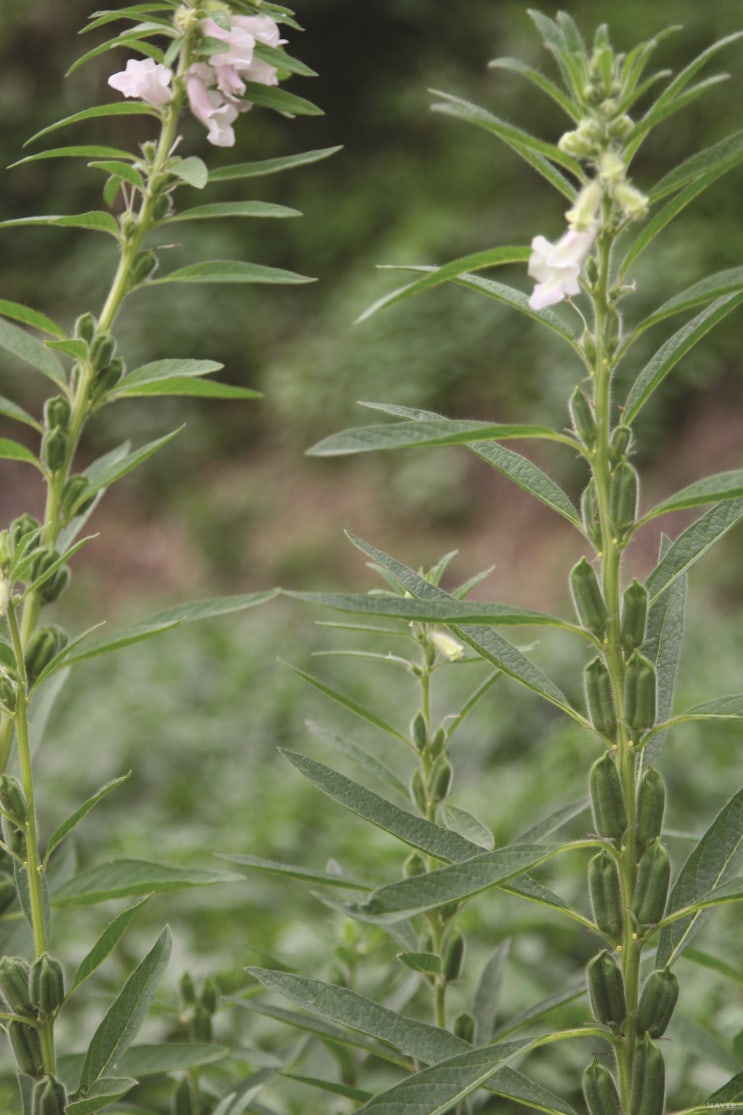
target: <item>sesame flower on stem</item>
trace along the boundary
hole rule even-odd
[[[168,68],[150,58],[143,59],[129,59],[124,70],[111,75],[108,79],[108,85],[128,98],[138,98],[153,106],[165,105],[171,101],[173,94],[170,85],[172,73]]]
[[[583,231],[570,229],[554,244],[541,235],[532,240],[532,252],[528,266],[528,275],[538,281],[529,300],[529,307],[534,310],[539,310],[562,301],[566,297],[580,293],[580,273],[582,265],[593,244],[597,229],[595,225]]]
[[[237,106],[224,100],[216,89],[209,89],[206,83],[211,77],[211,69],[203,64],[197,64],[191,68],[187,77],[186,86],[190,109],[194,115],[207,129],[207,140],[214,145],[222,147],[234,146],[235,134],[232,125],[237,117],[239,111]]]

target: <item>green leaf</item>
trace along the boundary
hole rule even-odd
[[[507,957],[511,942],[507,940],[499,945],[490,953],[479,978],[475,992],[472,1009],[472,1013],[475,1021],[475,1045],[488,1044],[492,1041]]]
[[[359,745],[313,721],[307,720],[306,725],[311,733],[324,742],[335,748],[355,762],[374,777],[403,798],[407,803],[409,799],[409,792],[405,784],[387,765],[383,763],[374,755]]]
[[[624,405],[624,421],[628,424],[632,423],[644,404],[680,359],[707,333],[743,301],[743,291],[736,294],[729,294],[716,300],[666,341],[642,370],[632,386]]]
[[[109,924],[78,966],[74,978],[70,994],[94,973],[113,950],[139,912],[149,901],[149,896],[120,912]]]
[[[553,56],[561,72],[567,86],[578,100],[582,99],[584,83],[583,68],[578,60],[572,57],[563,33],[559,25],[539,11],[529,9],[528,13],[535,25],[543,40],[545,46]]]
[[[46,347],[55,351],[60,351],[76,360],[84,360],[87,356],[87,346],[84,341],[73,338],[67,338],[63,340],[45,341]]]
[[[174,2],[161,2],[159,3],[146,3],[124,6],[120,9],[106,9],[96,12],[90,17],[87,25],[82,29],[81,33],[86,33],[99,27],[121,19],[132,19],[136,21],[159,11],[170,11],[176,6]]]
[[[718,298],[725,294],[736,293],[743,289],[743,267],[736,267],[717,272],[693,284],[664,303],[637,326],[631,335],[631,342],[648,328],[670,316],[682,312]]]
[[[46,226],[80,228],[108,233],[118,239],[119,229],[117,222],[109,213],[102,211],[92,211],[84,213],[69,215],[49,215],[29,217],[0,222],[0,227]]]
[[[110,397],[123,398],[169,396],[173,396],[241,400],[248,400],[263,397],[261,393],[252,389],[211,381],[207,381],[185,377],[174,377],[147,384],[139,385],[119,385]]]
[[[709,1099],[711,1106],[709,1110],[719,1110],[718,1105],[732,1102],[743,1097],[743,1071],[741,1071],[719,1089],[712,1094]],[[702,1106],[699,1111],[705,1111],[708,1109]]]
[[[175,270],[160,278],[149,280],[149,286],[171,282],[207,283],[297,284],[315,282],[313,278],[307,277],[288,270],[240,261],[228,260],[214,260],[194,264]]]
[[[514,309],[518,310],[526,316],[546,327],[570,343],[571,347],[576,348],[576,343],[574,335],[557,314],[549,310],[533,310],[529,303],[529,297],[519,290],[479,275],[467,274],[452,280],[457,284],[469,289],[483,294]],[[405,270],[427,271],[432,268],[410,267]]]
[[[66,380],[65,371],[62,365],[43,343],[25,331],[0,318],[0,347],[4,349],[20,360],[36,369],[62,389],[66,389]]]
[[[221,1061],[230,1053],[229,1049],[218,1044],[207,1042],[164,1042],[156,1044],[143,1044],[129,1047],[117,1061],[117,1070],[138,1078],[184,1070]]]
[[[719,886],[700,896],[687,906],[683,908],[684,914],[706,910],[719,906],[743,900],[743,877],[739,876]],[[681,917],[681,911],[676,911],[675,915],[663,919],[661,925],[665,927]]]
[[[64,339],[66,335],[63,329],[49,317],[24,305],[5,299],[0,299],[0,316],[14,319],[58,338]]]
[[[326,158],[341,150],[342,146],[334,146],[281,157],[247,163],[237,164],[214,168],[209,171],[209,181],[213,182],[255,177],[268,175],[296,167],[311,164]]]
[[[625,149],[628,164],[640,146],[647,134],[659,124],[690,104],[711,87],[729,79],[730,74],[722,73],[707,78],[688,89],[685,93],[671,102],[664,101],[666,90],[656,102],[637,123],[630,133]]]
[[[41,432],[42,427],[28,412],[11,400],[4,397],[0,396],[0,414],[22,423],[30,427],[36,431]]]
[[[701,967],[711,970],[738,984],[743,984],[743,973],[731,965],[720,959],[700,950],[692,948],[686,948],[684,955],[686,960],[696,964]]]
[[[736,793],[723,808],[684,863],[674,883],[669,898],[666,917],[691,905],[714,888],[728,881],[736,872],[740,864],[743,835],[743,790]],[[664,967],[674,962],[691,942],[708,918],[710,911],[701,911],[668,925],[661,930],[656,955],[656,967]]]
[[[128,444],[123,445],[124,453],[110,453],[99,459],[85,469],[83,473],[90,482],[92,491],[96,492],[108,487],[141,464],[180,433],[183,427],[182,427],[148,443],[132,453],[128,453]]]
[[[588,799],[582,798],[560,808],[521,834],[518,838],[518,843],[526,843],[537,842],[558,830],[566,823],[583,813],[589,807]]]
[[[477,817],[469,811],[449,802],[443,802],[439,808],[441,820],[449,830],[459,834],[479,847],[488,850],[494,848],[494,838],[490,829]]]
[[[278,87],[271,87],[252,82],[246,81],[245,86],[244,98],[254,104],[268,108],[287,116],[315,116],[324,115],[323,111],[307,99],[298,96]]]
[[[309,684],[361,719],[366,721],[382,731],[401,741],[407,745],[408,741],[405,735],[400,732],[386,721],[371,710],[326,684],[319,679],[289,664],[290,669]]]
[[[33,453],[24,446],[14,441],[0,437],[0,459],[20,461],[31,464],[41,471],[43,471],[39,462]]]
[[[155,361],[142,365],[128,373],[122,381],[120,386],[140,385],[155,383],[175,377],[198,377],[215,373],[221,370],[224,365],[215,361],[180,358],[174,358]]]
[[[105,1077],[92,1083],[81,1098],[70,1097],[65,1108],[67,1115],[90,1115],[111,1106],[118,1099],[124,1096],[139,1082],[135,1079],[118,1077],[109,1078]]]
[[[518,73],[551,97],[565,112],[573,121],[578,122],[580,118],[580,108],[573,103],[558,86],[540,72],[526,65],[518,59],[507,57],[503,57],[490,61],[487,68],[503,69]]]
[[[88,165],[92,168],[102,170],[115,178],[120,179],[129,183],[142,192],[145,188],[143,179],[140,173],[132,166],[124,162],[113,160],[103,160],[101,161],[91,161]]]
[[[426,975],[436,976],[441,974],[441,958],[438,954],[426,952],[409,952],[398,954],[397,959],[408,968],[416,972]]]
[[[372,887],[368,884],[357,881],[342,874],[317,871],[303,867],[271,861],[248,855],[220,853],[220,858],[272,874],[290,878],[300,879],[307,882],[350,890],[370,891]]]
[[[575,199],[576,190],[572,183],[551,164],[555,163],[566,169],[580,181],[584,177],[579,163],[557,146],[535,138],[528,133],[501,120],[484,109],[461,98],[436,90],[431,90],[435,96],[443,98],[443,103],[434,103],[432,110],[465,120],[494,134],[519,155],[571,202]]]
[[[493,1036],[496,1039],[501,1039],[521,1029],[525,1026],[544,1019],[556,1009],[585,995],[586,991],[586,979],[582,977],[579,981],[571,983],[515,1015],[497,1030]]]
[[[298,1030],[309,1033],[335,1045],[347,1045],[372,1054],[380,1059],[407,1069],[409,1063],[388,1045],[372,1040],[312,1015],[275,1006],[257,998],[249,1000],[232,1000],[238,1005],[248,1007],[252,1012],[284,1023]]]
[[[663,514],[682,509],[743,497],[743,470],[733,470],[707,477],[689,485],[659,503],[643,516],[639,522],[644,523]]]
[[[422,278],[414,280],[403,287],[389,293],[378,300],[369,307],[356,319],[358,323],[363,322],[381,309],[467,273],[516,262],[525,263],[531,255],[531,248],[515,246],[489,249],[465,256],[435,268],[430,268]]]
[[[147,115],[159,117],[158,111],[152,107],[140,101],[135,102],[127,101],[98,105],[61,119],[37,132],[28,139],[24,146],[31,144],[40,138],[60,128],[93,118],[119,116]]]
[[[194,155],[183,159],[179,158],[172,159],[168,166],[169,171],[177,178],[196,189],[204,189],[209,182],[209,172],[204,161]]]
[[[181,221],[205,219],[216,217],[223,217],[284,218],[301,216],[300,211],[282,205],[259,201],[242,201],[240,202],[223,202],[202,205],[179,211],[162,223],[172,223]]]
[[[684,629],[687,586],[687,576],[683,574],[668,584],[667,588],[660,592],[649,607],[645,642],[642,650],[655,666],[657,683],[657,720],[662,723],[670,716],[678,671],[680,663]],[[643,750],[643,764],[655,763],[667,735],[667,729],[662,728],[654,734]],[[659,557],[661,562],[671,546],[670,540],[664,534],[661,539]]]
[[[64,822],[54,831],[48,842],[45,858],[46,862],[55,849],[74,828],[103,798],[130,778],[131,772],[109,781],[90,797]]]
[[[376,919],[391,921],[425,912],[455,901],[461,901],[492,887],[500,885],[542,863],[569,847],[539,844],[529,845],[524,844],[483,852],[466,860],[437,869],[422,876],[416,876],[383,886],[374,891],[361,907],[362,912]]]
[[[236,875],[226,876],[217,872],[168,866],[141,860],[123,858],[83,870],[56,890],[52,899],[54,907],[63,908],[96,904],[110,899],[165,892],[200,886],[205,886],[237,881]]]
[[[181,624],[225,615],[258,605],[272,599],[277,593],[275,589],[264,592],[213,598],[174,606],[138,622],[94,643],[85,650],[73,656],[68,660],[69,664],[85,660],[111,651],[120,649],[169,630]]]
[[[281,1074],[286,1078],[317,1088],[331,1095],[337,1095],[358,1102],[362,1102],[371,1098],[371,1093],[331,1081],[286,1072]]]
[[[481,850],[478,845],[454,832],[398,807],[381,796],[326,766],[306,756],[281,748],[281,752],[303,775],[323,792],[350,811],[393,835],[406,844],[446,862],[465,860],[477,855]]]
[[[143,1022],[168,961],[171,947],[170,931],[165,927],[152,949],[129,978],[97,1029],[85,1056],[81,1074],[81,1089],[86,1090],[110,1068],[115,1070],[119,1060],[136,1035]]]
[[[656,567],[651,571],[645,583],[649,593],[651,605],[665,589],[699,560],[743,517],[743,499],[734,499],[714,506],[676,538]]]
[[[697,720],[733,720],[743,718],[743,694],[737,693],[713,699],[688,709],[683,713],[674,717],[670,723],[674,724]]]
[[[312,456],[333,456],[372,451],[416,447],[429,447],[449,445],[471,445],[488,439],[499,440],[515,438],[539,438],[558,441],[567,440],[549,427],[511,424],[494,424],[482,421],[456,420],[440,418],[436,420],[392,423],[351,428],[323,439],[308,451]]]
[[[117,37],[106,41],[82,55],[68,69],[65,76],[69,77],[74,72],[88,62],[112,50],[124,48],[138,52],[152,58],[159,63],[163,62],[164,55],[161,49],[147,41],[146,36],[155,32],[161,36],[164,32],[162,25],[152,24],[149,31],[144,24],[139,26],[145,29],[139,30],[135,26]]]
[[[13,163],[9,169],[31,162],[49,159],[69,157],[92,159],[134,160],[134,156],[126,151],[110,147],[98,145],[75,145],[51,149],[28,156]]]

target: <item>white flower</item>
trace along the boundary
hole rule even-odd
[[[208,89],[200,75],[191,71],[188,76],[186,85],[190,108],[198,120],[208,129],[207,140],[214,145],[223,147],[234,146],[235,136],[232,125],[238,114],[238,108],[233,104],[225,102],[217,90]]]
[[[150,58],[143,59],[129,59],[124,70],[111,75],[107,84],[128,98],[138,98],[151,105],[158,106],[169,103],[173,95],[169,85],[172,78],[172,71]]]
[[[287,40],[280,38],[279,26],[268,16],[255,15],[257,16],[232,16],[232,24],[254,36],[257,40],[271,47],[276,47],[284,44]]]
[[[554,244],[541,235],[532,240],[532,252],[528,267],[528,275],[538,281],[529,300],[529,307],[534,310],[539,310],[561,301],[567,296],[571,296],[580,293],[580,272],[583,262],[595,239],[596,225],[584,231],[570,229]]]
[[[439,630],[434,630],[431,634],[430,638],[436,649],[451,661],[458,661],[462,659],[464,651],[463,645],[453,638],[444,632]]]

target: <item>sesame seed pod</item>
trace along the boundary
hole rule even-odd
[[[666,795],[664,782],[660,774],[652,767],[648,767],[643,774],[637,791],[636,824],[637,841],[639,847],[642,851],[661,835],[665,806],[665,799]]]
[[[587,486],[581,497],[581,511],[584,528],[589,538],[597,547],[601,547],[601,534],[595,485],[593,479]]]
[[[64,463],[67,452],[67,434],[61,427],[55,426],[44,433],[41,444],[40,457],[41,462],[51,472],[57,472]]]
[[[31,998],[37,1010],[42,1014],[54,1014],[62,1004],[64,997],[64,976],[61,964],[58,960],[44,953],[35,960],[30,972],[30,984]]]
[[[610,515],[615,531],[620,538],[624,536],[626,531],[635,524],[637,512],[639,493],[639,479],[636,469],[625,460],[621,460],[612,473],[609,496],[610,510]]]
[[[663,916],[667,900],[670,880],[670,860],[666,848],[656,839],[643,854],[639,863],[633,898],[633,911],[638,922],[642,925],[655,925]]]
[[[623,911],[620,880],[618,866],[613,856],[604,851],[600,853],[590,861],[588,871],[590,896],[595,921],[598,929],[612,944],[621,939],[623,924]]]
[[[582,626],[599,637],[603,636],[606,628],[608,617],[607,607],[593,566],[583,557],[571,570],[569,579],[571,594],[577,615]]]
[[[187,1077],[183,1077],[178,1083],[173,1094],[171,1102],[171,1115],[195,1115],[191,1085]]]
[[[455,928],[447,936],[442,949],[442,973],[446,981],[450,982],[459,978],[463,969],[466,946],[465,938],[461,932]]]
[[[676,1006],[679,994],[679,985],[677,977],[669,968],[653,970],[649,975],[643,987],[638,1008],[637,1024],[639,1033],[646,1033],[653,1039],[661,1037],[667,1029]]]
[[[604,950],[590,960],[587,967],[588,989],[593,1015],[598,1022],[611,1026],[620,1026],[627,1014],[623,980],[621,971],[609,950]]]
[[[39,1036],[35,1027],[28,1024],[14,1019],[8,1023],[7,1030],[17,1064],[21,1072],[28,1076],[38,1079],[43,1075],[43,1060]]]
[[[32,1098],[31,1115],[64,1115],[67,1110],[67,1096],[65,1087],[56,1077],[47,1076],[42,1080],[38,1081],[34,1087]]]
[[[645,637],[649,598],[647,589],[635,579],[624,592],[621,628],[621,642],[623,650],[629,655],[643,644]]]
[[[456,1018],[454,1024],[454,1034],[461,1039],[470,1043],[474,1042],[475,1030],[475,1020],[472,1014],[466,1011],[459,1014]]]
[[[625,680],[624,720],[632,733],[640,733],[652,727],[656,719],[657,709],[655,668],[649,659],[635,650],[627,661]]]
[[[434,803],[438,803],[444,800],[448,794],[452,783],[453,771],[452,767],[446,755],[442,753],[435,763],[431,775],[430,782],[431,798]]]
[[[4,956],[0,959],[0,991],[11,1012],[25,1017],[35,1017],[35,1012],[30,993],[29,984],[29,965],[23,958]]]
[[[576,387],[569,401],[569,410],[574,430],[586,448],[591,448],[595,440],[596,423],[593,407],[588,398],[578,385]]]
[[[596,657],[586,667],[584,673],[584,680],[587,703],[591,721],[597,732],[609,738],[613,739],[617,726],[614,700],[611,682],[607,667],[600,658]]]
[[[621,460],[625,458],[630,447],[632,439],[632,432],[629,426],[624,425],[620,425],[614,428],[611,437],[609,451],[611,465],[616,466]]]
[[[583,1075],[583,1092],[590,1115],[621,1115],[621,1106],[615,1082],[609,1070],[594,1060],[592,1064],[587,1067]]]
[[[627,817],[619,774],[615,763],[607,751],[592,766],[589,777],[589,787],[595,827],[598,834],[613,840],[619,840],[627,828]]]
[[[646,1035],[636,1046],[630,1098],[630,1110],[633,1115],[663,1115],[665,1104],[665,1067],[663,1057],[660,1051]]]

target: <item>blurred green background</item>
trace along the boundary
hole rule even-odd
[[[289,47],[321,75],[289,86],[323,106],[325,116],[288,121],[258,110],[241,119],[235,150],[206,150],[200,126],[186,122],[183,148],[216,164],[343,144],[332,160],[238,186],[220,198],[262,197],[303,210],[301,221],[195,223],[172,259],[245,258],[319,277],[302,288],[166,288],[133,298],[121,320],[122,345],[130,365],[165,355],[223,360],[226,380],[264,391],[256,404],[130,403],[105,412],[83,449],[91,457],[127,436],[141,442],[185,421],[188,428],[173,445],[109,495],[92,524],[102,535],[83,554],[59,615],[75,629],[199,595],[268,588],[373,587],[373,579],[341,533],[347,527],[413,566],[458,547],[457,579],[496,563],[483,594],[531,607],[566,608],[565,575],[580,549],[549,515],[459,450],[332,461],[306,459],[303,451],[325,433],[370,419],[359,398],[422,406],[459,416],[538,421],[564,412],[576,371],[537,329],[472,293],[444,288],[354,326],[353,318],[399,280],[374,268],[385,263],[439,263],[481,248],[560,234],[564,205],[530,169],[486,134],[430,112],[429,86],[465,96],[553,140],[564,130],[558,112],[511,74],[486,69],[489,59],[509,54],[552,73],[523,3],[473,0],[464,5],[431,0],[296,0],[304,31]],[[212,850],[285,858],[321,868],[331,856],[380,883],[399,871],[398,848],[321,801],[276,755],[277,745],[329,755],[308,733],[304,721],[315,718],[375,748],[380,742],[302,682],[276,658],[316,672],[403,726],[415,710],[411,683],[382,666],[360,670],[352,660],[312,658],[313,653],[352,643],[316,622],[318,615],[284,600],[216,626],[204,625],[88,666],[63,690],[39,760],[42,812],[50,829],[103,782],[132,768],[133,776],[80,830],[80,861],[123,853],[208,866]],[[582,795],[592,750],[518,689],[503,685],[467,724],[456,746],[457,802],[477,811],[504,843],[557,805]],[[295,886],[252,875],[244,885],[159,900],[140,918],[143,935],[167,917],[176,931],[178,965],[237,984],[244,965],[273,957],[313,974],[326,964],[328,934],[344,934],[343,921]],[[639,427],[648,502],[710,471],[740,466],[743,416],[739,317],[733,316],[673,372]],[[110,55],[63,79],[66,68],[90,41],[76,38],[90,7],[79,0],[3,0],[0,10],[0,153],[4,167],[19,157],[26,138],[53,120],[109,97]],[[66,323],[100,305],[113,260],[109,246],[71,230],[3,230],[1,296],[26,302]],[[504,989],[505,1016],[565,983],[593,946],[573,930],[496,896],[475,904],[471,915],[472,971],[517,926]],[[678,706],[741,689],[740,532],[693,575],[690,629]],[[741,263],[740,170],[704,193],[663,238],[638,274],[637,315],[708,272]],[[684,26],[658,50],[657,63],[676,70],[707,43],[739,28],[739,12],[725,0],[603,3],[583,0],[569,7],[588,34],[605,19],[620,49],[676,23]],[[690,727],[673,735],[661,764],[674,798],[671,828],[701,832],[740,779],[738,730]],[[743,1029],[743,1002],[686,963],[688,1030],[672,1051],[679,1103],[688,1104],[742,1065],[720,1047]],[[729,69],[733,77],[656,131],[636,163],[635,182],[644,188],[688,154],[740,128],[741,44],[732,44],[707,72]],[[53,160],[6,170],[0,177],[0,219],[96,208],[103,181],[77,161]],[[42,494],[23,470],[7,467],[0,497],[5,518],[39,506]],[[58,141],[134,143],[148,137],[145,123],[70,128]],[[563,645],[546,640],[535,652],[544,668],[579,700],[580,678]],[[720,917],[703,947],[728,951],[741,970],[733,918]],[[104,912],[65,921],[67,947],[81,953]],[[38,408],[37,383],[6,366],[4,393]],[[545,1057],[544,1080],[567,1093],[576,1083],[575,1065]],[[576,496],[582,479],[572,459],[540,457]],[[658,537],[641,534],[629,558],[638,573],[650,568]],[[244,1011],[228,1022],[247,1042],[283,1040],[248,1023]],[[468,680],[455,667],[440,699],[444,711],[455,708]],[[581,892],[581,865],[573,863],[549,883],[569,895]],[[390,956],[369,962],[365,987],[387,979]],[[103,975],[116,986],[130,954]],[[665,336],[655,330],[637,358],[649,355]],[[706,1044],[709,1069],[687,1055]],[[290,1090],[284,1102],[293,1110],[308,1110]],[[672,848],[677,864],[686,855],[680,838]],[[386,755],[404,776],[405,756]]]

